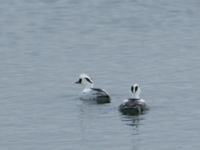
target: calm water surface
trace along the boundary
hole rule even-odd
[[[146,1],[136,0],[90,0],[86,1],[76,0],[0,0],[0,149],[5,150],[106,150],[114,149],[119,150],[167,150],[171,149],[198,150],[200,146],[200,109],[200,76],[200,2],[196,0],[150,0]],[[81,72],[87,73],[94,79],[96,87],[104,87],[112,97],[112,103],[104,105],[98,105],[80,101],[78,97],[81,88],[73,83]],[[136,82],[140,84],[143,92],[142,96],[147,102],[151,109],[147,114],[137,117],[122,116],[117,109],[122,100],[130,96],[129,91],[131,84]]]

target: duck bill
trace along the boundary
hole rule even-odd
[[[76,81],[75,84],[80,84],[80,82],[78,81]]]

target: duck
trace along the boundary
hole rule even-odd
[[[81,93],[80,98],[82,100],[89,100],[94,101],[98,104],[110,103],[111,101],[111,99],[109,95],[104,89],[98,88],[94,88],[94,83],[90,76],[84,73],[81,73],[79,77],[78,81],[74,82],[77,84],[79,84],[83,86],[83,89]]]
[[[136,115],[143,114],[147,109],[148,111],[147,105],[145,100],[140,98],[141,90],[141,89],[137,83],[136,83],[132,85],[130,91],[132,95],[132,97],[124,100],[122,104],[119,106],[119,110],[122,114],[129,115]]]

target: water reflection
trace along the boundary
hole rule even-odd
[[[145,120],[145,116],[143,115],[133,116],[121,115],[121,121],[126,125],[129,127],[130,127],[128,132],[129,136],[129,141],[130,149],[135,150],[140,149],[140,126],[141,126],[143,121]],[[130,129],[131,127],[131,131]]]
[[[141,124],[141,121],[144,120],[145,120],[145,119],[144,115],[130,116],[126,115],[122,115],[121,119],[125,124],[134,128],[134,129],[138,129]]]
[[[79,119],[80,129],[82,141],[83,143],[83,141],[91,139],[91,135],[95,136],[99,134],[101,132],[106,132],[106,130],[110,131],[110,128],[108,124],[106,126],[106,122],[109,123],[107,118],[109,118],[110,117],[109,112],[113,110],[110,109],[112,109],[110,104],[103,104],[99,105],[95,103],[97,102],[91,101],[87,101],[79,100],[79,111],[80,109],[79,115]]]

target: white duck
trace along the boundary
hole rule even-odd
[[[85,100],[94,100],[98,103],[110,103],[111,100],[110,97],[106,91],[102,89],[98,88],[94,88],[94,83],[90,77],[86,74],[82,73],[79,78],[78,81],[74,82],[77,84],[81,84],[84,88],[82,92],[81,93],[80,99]]]

